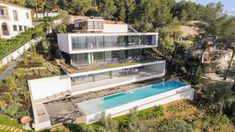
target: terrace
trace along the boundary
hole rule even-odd
[[[127,36],[84,36],[72,37],[72,50],[75,51],[83,50],[96,49],[100,49],[104,50],[104,48],[113,48],[124,47],[128,48],[128,47],[132,48],[137,47],[146,46],[146,48],[156,46],[156,42],[154,37],[156,37],[156,35],[129,35],[131,36],[125,35]]]
[[[70,75],[72,88],[71,87],[70,92],[73,94],[78,94],[96,90],[108,88],[116,86],[122,85],[139,81],[148,80],[148,79],[157,78],[161,77],[165,75],[165,61],[150,61],[152,62],[140,63],[129,63],[129,65],[124,65],[116,64],[111,67],[112,65],[108,67],[108,66],[101,67],[104,69],[99,69],[99,67],[90,71],[85,71],[78,73],[72,74]]]
[[[46,121],[45,119],[50,120],[51,124],[51,125],[55,125],[59,123],[64,123],[77,121],[78,118],[81,118],[86,115],[82,112],[81,111],[76,104],[84,101],[109,95],[117,93],[126,91],[139,87],[141,87],[159,82],[163,81],[161,80],[163,79],[155,79],[146,82],[142,82],[125,85],[111,88],[108,89],[95,91],[81,94],[69,97],[58,98],[54,100],[40,104],[35,104],[34,107],[35,110],[34,111],[44,108],[44,112],[46,113],[47,117],[43,116],[37,115],[39,123]]]

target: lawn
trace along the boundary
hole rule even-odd
[[[8,116],[1,114],[0,115],[0,123],[1,125],[5,125],[13,127],[22,129],[22,125],[19,124],[17,120],[13,119]]]
[[[134,62],[129,62],[125,63],[117,64],[112,64],[99,66],[87,67],[84,69],[77,69],[69,65],[65,64],[63,66],[64,69],[70,73],[78,73],[90,71],[99,70],[113,68],[119,67],[128,66],[139,64],[140,64],[142,63]]]

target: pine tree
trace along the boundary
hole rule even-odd
[[[99,0],[97,3],[99,8],[100,14],[103,18],[110,20],[112,19],[115,12],[116,12],[117,8],[114,4],[114,1],[112,0]]]

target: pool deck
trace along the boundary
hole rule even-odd
[[[75,121],[80,117],[82,117],[86,115],[77,107],[77,103],[93,99],[98,98],[109,95],[117,93],[126,91],[139,87],[141,87],[160,82],[164,81],[161,79],[155,79],[153,80],[146,81],[135,83],[129,84],[111,88],[95,91],[90,92],[76,95],[69,97],[65,97],[54,100],[40,104],[34,104],[34,107],[38,109],[39,108],[43,108],[45,112],[46,110],[47,119],[50,119],[51,123],[52,126],[57,124],[60,123],[70,121]],[[40,121],[41,119],[39,118],[38,120]]]
[[[142,87],[153,84],[161,82],[165,81],[164,80],[163,78],[157,78],[159,79],[155,79],[139,82],[133,83],[115,87],[99,90],[95,91],[91,91],[86,93],[79,94],[62,97],[58,97],[53,99],[51,99],[45,102],[37,102],[33,103],[33,108],[36,128],[38,128],[35,130],[39,130],[52,127],[63,123],[74,123],[72,122],[81,123],[89,123],[96,122],[92,120],[97,116],[95,115],[88,115],[81,110],[81,108],[79,108],[78,103],[93,99],[99,98],[117,93],[123,92],[140,87]],[[118,108],[113,108],[107,111],[112,114],[116,114],[111,112],[116,112],[122,109],[130,109],[135,107],[131,105],[132,106],[123,106],[125,107],[120,109]],[[172,99],[172,98],[168,100],[168,96],[165,102],[167,102]],[[160,98],[162,97],[154,97],[154,99]],[[176,98],[176,100],[181,98],[180,97]],[[143,103],[145,104],[149,106],[149,104]],[[185,98],[186,97],[182,97],[182,99]],[[178,94],[177,91],[176,94]],[[173,94],[169,95],[170,96]],[[142,107],[143,108],[146,106]],[[121,112],[117,113],[118,114]]]

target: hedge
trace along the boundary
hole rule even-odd
[[[18,48],[22,46],[29,41],[35,38],[40,36],[44,36],[45,35],[44,30],[44,29],[46,26],[45,24],[41,24],[33,28],[28,29],[26,32],[24,32],[17,36],[11,39],[6,40],[4,39],[0,39],[0,59],[2,59],[6,56],[18,49]]]

